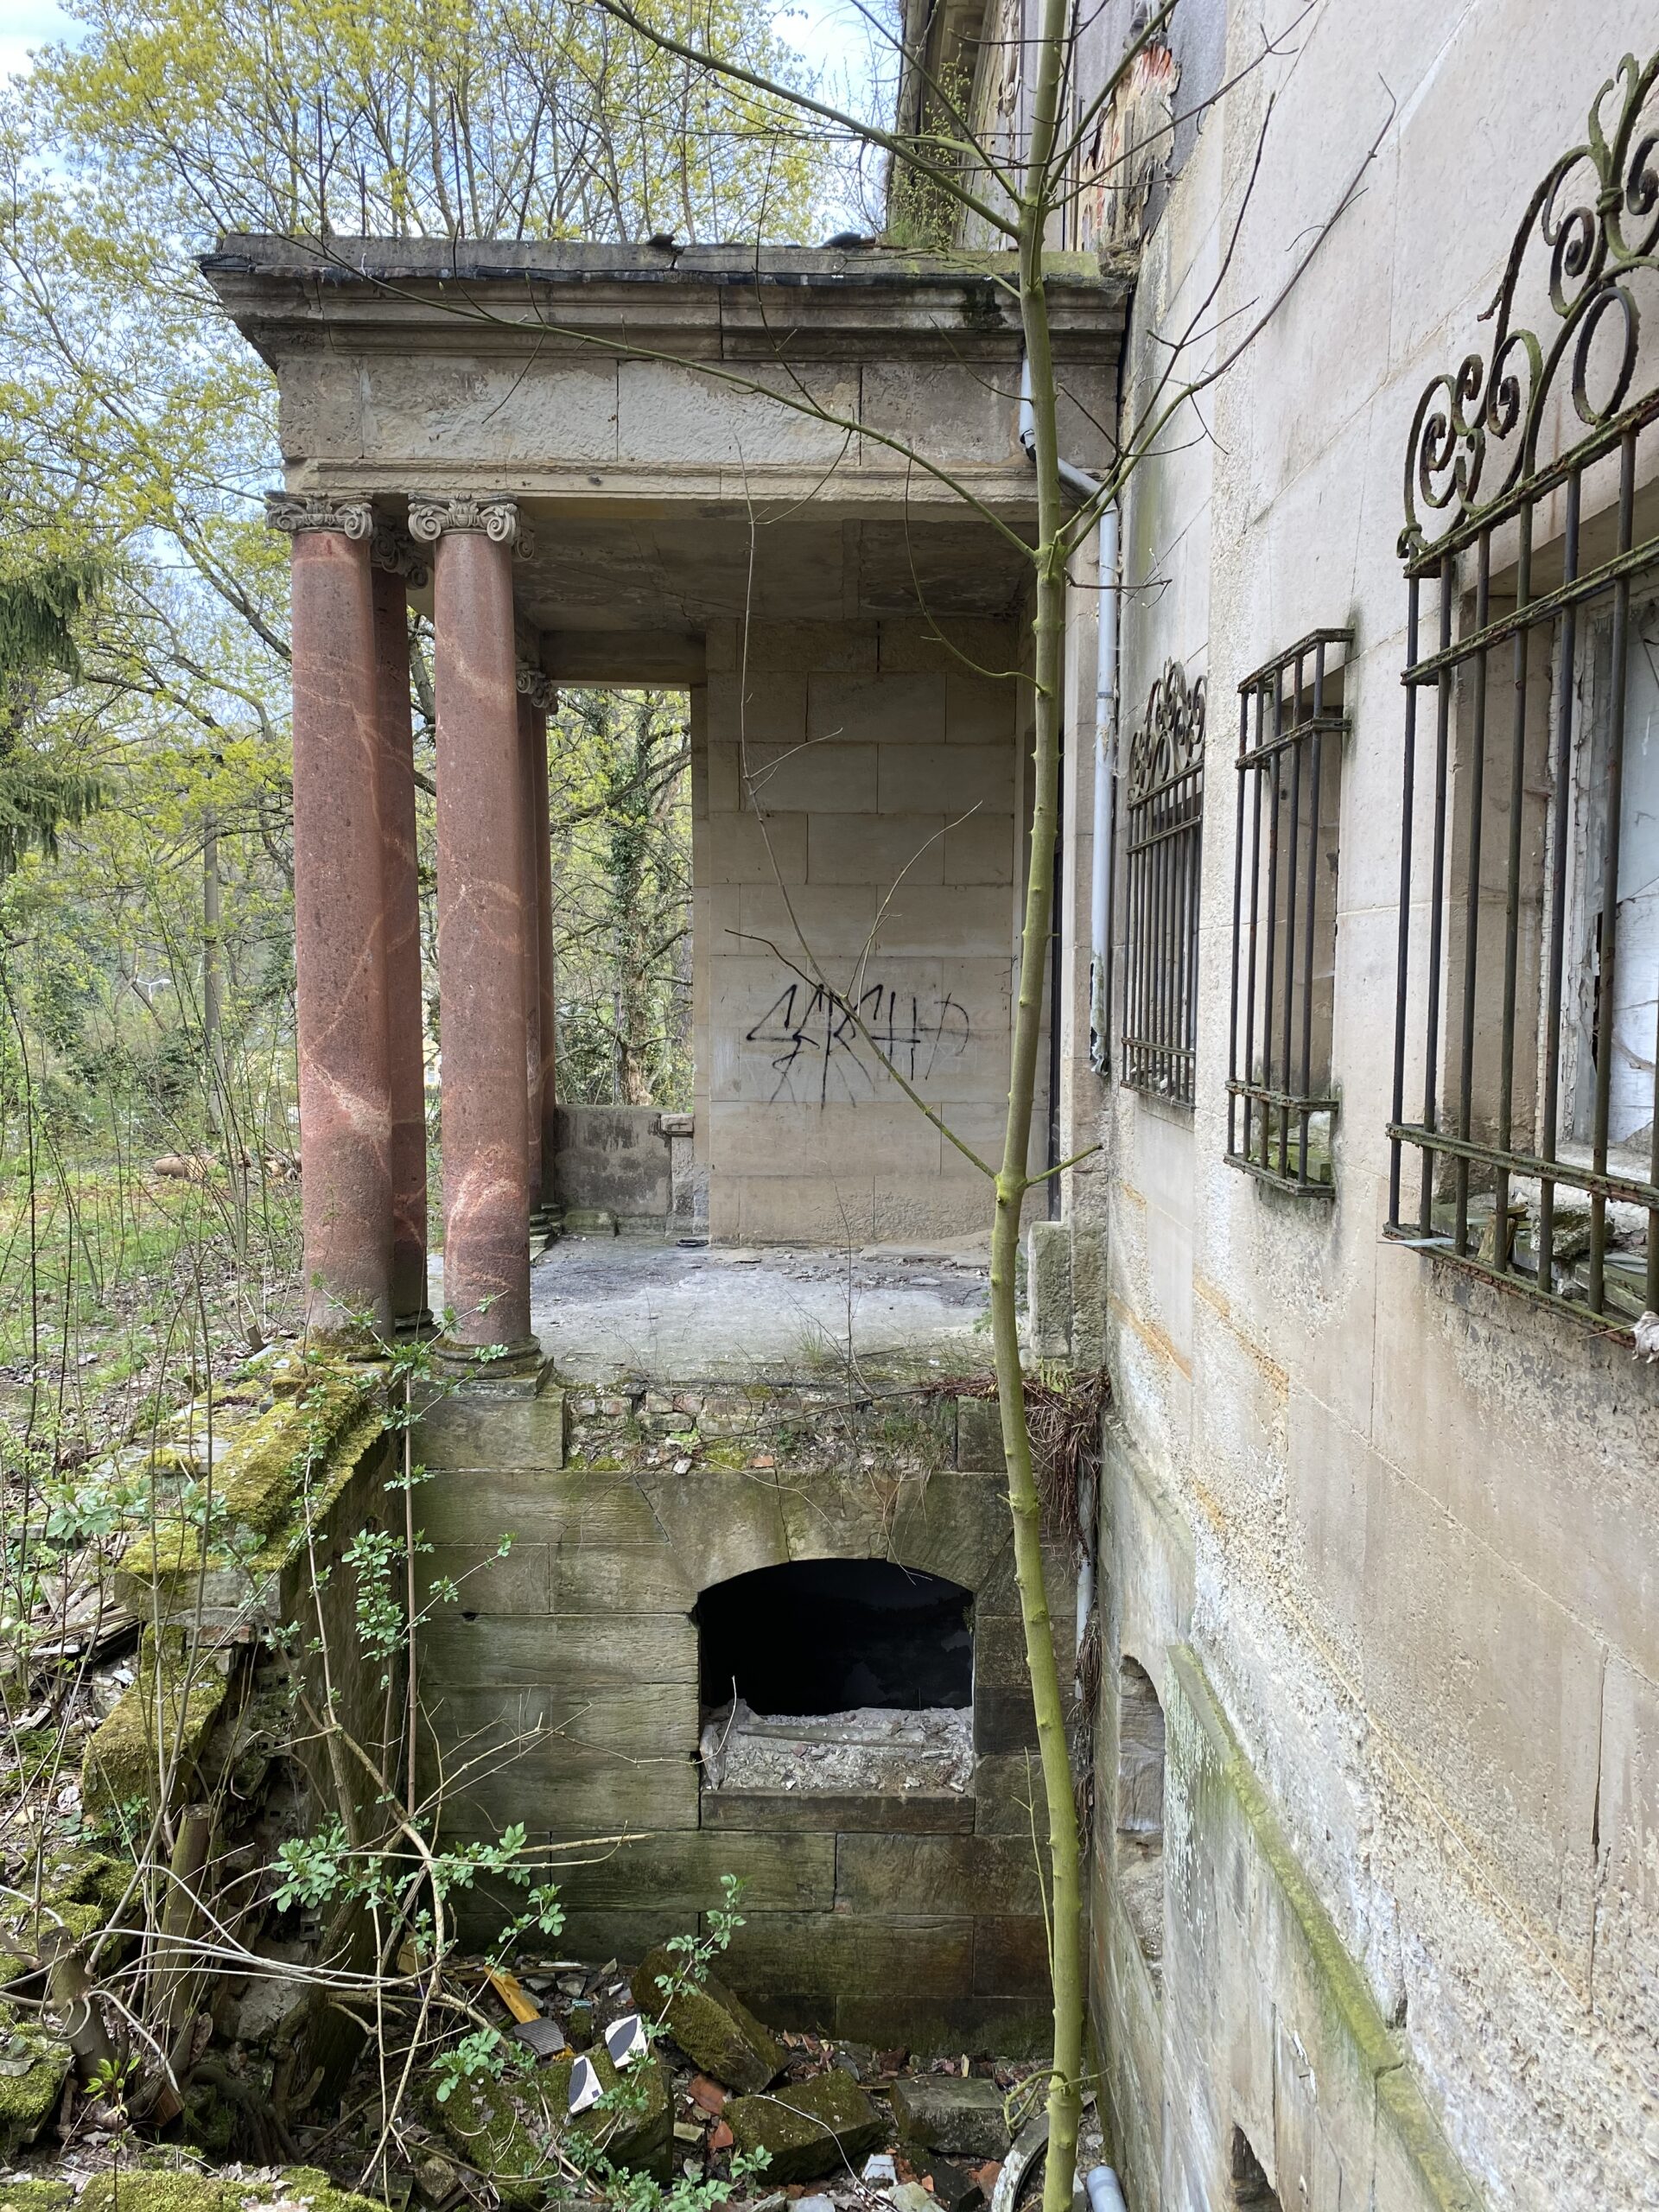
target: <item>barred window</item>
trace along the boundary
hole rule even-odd
[[[1233,1164],[1280,1186],[1329,1196],[1333,1190],[1332,1053],[1340,779],[1346,720],[1342,711],[1344,657],[1351,632],[1325,629],[1310,634],[1240,684],[1241,719],[1234,886],[1227,1158]]]
[[[1659,55],[1642,67],[1626,61],[1586,143],[1562,156],[1529,205],[1491,309],[1491,351],[1436,378],[1418,405],[1407,465],[1408,684],[1389,1233],[1643,1344],[1659,1305],[1659,543],[1651,502],[1659,405],[1652,348],[1640,346],[1637,289],[1652,287],[1659,219],[1643,169],[1652,139]],[[1549,438],[1563,423],[1577,441],[1549,454]]]
[[[1202,677],[1189,687],[1183,666],[1171,660],[1150,693],[1144,724],[1134,734],[1129,750],[1127,799],[1127,980],[1122,1077],[1125,1085],[1189,1106],[1193,1099],[1197,1016],[1198,935],[1203,809],[1205,683]]]

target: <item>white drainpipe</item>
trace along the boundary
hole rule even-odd
[[[1115,791],[1117,766],[1117,671],[1120,604],[1118,509],[1115,502],[1102,512],[1097,536],[1098,586],[1095,767],[1090,895],[1090,1062],[1096,1072],[1104,1072],[1109,1050],[1105,1027],[1110,943],[1109,891],[1115,825]]]

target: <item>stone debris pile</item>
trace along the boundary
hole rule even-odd
[[[831,1792],[938,1791],[964,1792],[973,1785],[972,1709],[944,1707],[907,1711],[877,1706],[826,1714],[758,1715],[741,1696],[712,1715],[701,1732],[700,1753],[706,1785],[712,1789],[749,1790],[803,1788]]]
[[[426,2203],[448,2204],[434,2190],[447,2180],[456,2205],[483,2186],[505,2206],[598,2202],[590,2153],[658,2181],[735,2182],[733,2202],[760,2212],[979,2212],[988,2203],[1010,2142],[1007,2111],[1036,2068],[981,2057],[933,2060],[765,2025],[714,1972],[691,1981],[674,1951],[659,1946],[627,1977],[612,1962],[586,1972],[565,1961],[519,1965],[512,1984],[546,2008],[537,2022],[518,2024],[526,2046],[557,2053],[526,2075],[460,2083],[442,2100],[429,2090],[413,2136],[430,2145],[415,2170],[415,2190]]]

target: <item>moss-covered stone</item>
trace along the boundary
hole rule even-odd
[[[538,2205],[561,2170],[553,2149],[551,2120],[540,2098],[540,2084],[528,2089],[486,2078],[457,2081],[448,2098],[440,2101],[434,2092],[429,2101],[429,2117],[464,2162],[492,2182],[505,2206]]]
[[[93,1848],[83,1847],[53,1857],[43,1868],[39,1905],[29,1899],[9,1911],[8,1923],[16,1937],[18,1950],[7,1957],[14,1974],[35,1961],[47,1936],[61,1932],[82,1945],[106,1929],[128,1894],[133,1869],[129,1862]],[[131,1942],[129,1936],[112,1951],[105,1946],[105,1959],[112,1964],[125,1955]],[[136,1904],[131,1917],[136,1921],[139,1914]]]
[[[766,2179],[772,2185],[812,2180],[849,2165],[855,2169],[882,2141],[886,2125],[874,2106],[849,2073],[837,2068],[801,2084],[791,2084],[773,2094],[744,2096],[728,2102],[723,2115],[740,2152],[766,2153]]]
[[[68,2183],[41,2178],[0,2182],[0,2212],[67,2212],[75,2202],[75,2193]]]
[[[205,1743],[226,1702],[227,1679],[212,1666],[191,1663],[182,1631],[164,1629],[159,1637],[146,1630],[137,1677],[88,1742],[83,1763],[82,1796],[89,1813],[107,1817],[134,1800],[153,1809],[165,1770],[171,1770],[175,1796],[188,1790]]]
[[[239,1429],[217,1466],[210,1525],[203,1514],[174,1516],[134,1538],[123,1553],[116,1574],[116,1596],[141,1612],[194,1602],[200,1593],[209,1605],[238,1604],[265,1578],[288,1563],[320,1515],[327,1510],[385,1424],[381,1371],[374,1366],[319,1362],[306,1363],[290,1392]]]
[[[321,2170],[305,2167],[282,2168],[269,2182],[226,2179],[194,2169],[128,2167],[92,2177],[79,2198],[80,2212],[261,2212],[261,2207],[302,2203],[309,2212],[385,2212],[385,2208],[360,2195],[339,2188]],[[0,2190],[0,2212],[7,2212],[7,2199]]]
[[[579,2145],[625,2170],[647,2173],[664,2182],[671,2177],[672,2156],[672,2115],[667,2082],[659,2061],[652,2055],[641,2059],[620,2076],[601,2046],[588,2052],[607,2100],[614,2094],[619,2101],[594,2107],[573,2120],[567,2118],[569,2085],[577,2055],[569,2053],[543,2069],[538,2078],[550,2111],[555,2114],[567,2145],[580,2158]]]
[[[743,2004],[713,1975],[706,1976],[701,1984],[674,1985],[683,1967],[664,1946],[650,1952],[633,1978],[632,1994],[643,2012],[661,2020],[674,2040],[705,2074],[736,2092],[757,2092],[766,2089],[785,2069],[787,2056],[766,2029]]]
[[[67,2045],[32,2019],[21,2018],[10,2005],[0,2005],[0,2158],[10,2159],[22,2145],[33,2142],[57,2107],[73,2057]]]

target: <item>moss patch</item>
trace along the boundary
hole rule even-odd
[[[118,1570],[117,1595],[140,1611],[194,1599],[200,1577],[224,1578],[235,1586],[279,1569],[295,1555],[309,1529],[332,1503],[385,1424],[380,1371],[376,1367],[319,1363],[305,1368],[300,1387],[242,1427],[218,1466],[210,1527],[202,1515],[177,1516],[138,1535],[124,1549]],[[212,1592],[213,1602],[238,1592]]]
[[[641,2059],[620,2076],[602,2046],[587,2053],[607,2096],[617,2096],[615,2107],[599,2106],[563,2124],[568,2147],[572,2142],[622,2168],[652,2174],[661,2182],[668,2180],[671,2170],[672,2121],[667,2082],[659,2061],[653,2056]],[[539,2077],[547,2102],[555,2113],[566,2114],[575,2054],[569,2054],[548,2066]]]
[[[339,2188],[319,2169],[290,2166],[266,2182],[226,2180],[194,2169],[129,2168],[93,2177],[79,2198],[80,2212],[260,2212],[263,2207],[300,2202],[312,2212],[385,2212],[385,2208],[361,2196]],[[6,2212],[7,2199],[0,2191],[0,2212]]]
[[[9,2160],[21,2145],[32,2142],[55,2110],[72,2059],[68,2046],[34,2021],[22,2018],[11,2005],[0,2005],[0,2155]]]
[[[188,1788],[207,1739],[226,1702],[227,1679],[213,1667],[190,1666],[182,1630],[145,1630],[137,1676],[89,1740],[83,1764],[82,1799],[90,1812],[107,1817],[134,1799],[153,1808],[165,1769],[173,1772],[175,1795]]]
[[[712,1974],[700,1983],[680,1983],[681,1965],[664,1946],[649,1954],[632,1979],[632,1994],[644,2011],[662,2017],[668,2032],[702,2072],[732,2090],[754,2092],[766,2089],[785,2069],[787,2056],[761,2022]]]
[[[493,2182],[504,2205],[538,2205],[561,2170],[548,2139],[551,2129],[548,2114],[531,2094],[526,2110],[505,2082],[479,2078],[458,2082],[447,2100],[440,2102],[434,2093],[429,2101],[429,2116],[463,2160]]]
[[[0,2183],[0,2212],[67,2212],[75,2202],[74,2191],[67,2183],[40,2179]]]
[[[22,1955],[16,1971],[21,1971],[22,1960],[34,1960],[47,1934],[62,1930],[80,1944],[105,1930],[122,1904],[133,1871],[130,1863],[105,1853],[85,1847],[52,1859],[44,1870],[38,1910],[30,1901],[11,1910],[7,1923],[16,1934]],[[124,1937],[119,1951],[124,1955],[130,1939]],[[137,1920],[139,1910],[135,1904],[131,1916]]]
[[[855,2169],[884,2139],[886,2123],[850,2073],[837,2068],[803,2083],[788,2085],[774,2094],[743,2096],[727,2105],[724,2115],[740,2152],[766,2153],[766,2180],[772,2185],[816,2179],[849,2164]]]

